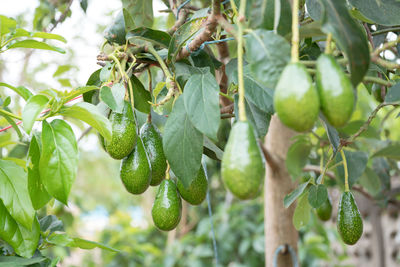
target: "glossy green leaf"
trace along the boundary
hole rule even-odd
[[[28,229],[24,227],[17,223],[14,219],[8,212],[4,204],[0,200],[0,237],[12,246],[15,252],[19,255],[23,257],[28,258],[32,257],[37,247],[39,241],[40,233],[39,225],[37,220],[35,217]]]
[[[83,102],[72,105],[69,107],[64,107],[60,110],[60,114],[76,118],[85,122],[97,130],[98,130],[101,135],[107,140],[111,140],[112,133],[112,129],[110,121],[99,111],[97,107],[89,103]]]
[[[74,68],[74,66],[72,65],[68,65],[68,64],[66,65],[62,65],[58,66],[57,70],[54,72],[53,77],[57,77],[60,76],[65,73]]]
[[[154,98],[157,99],[157,97],[162,90],[165,86],[166,83],[164,82],[159,82],[155,87],[152,92]]]
[[[326,186],[322,184],[317,184],[319,185],[312,185],[309,190],[308,199],[310,205],[314,208],[319,208],[327,199],[328,198],[328,194]]]
[[[28,100],[22,112],[22,118],[23,124],[25,131],[29,134],[32,128],[34,123],[41,111],[45,108],[49,101],[49,100],[46,96],[42,95],[35,95],[28,99]]]
[[[301,184],[294,190],[289,194],[284,197],[284,204],[285,208],[288,208],[304,191],[310,182],[310,180],[306,182]]]
[[[37,266],[33,264],[35,264],[40,263],[46,260],[46,257],[34,257],[29,259],[21,257],[15,256],[0,256],[0,267],[11,267],[30,266]]]
[[[136,40],[151,42],[154,46],[155,45],[165,48],[168,48],[171,40],[171,36],[167,33],[162,31],[156,30],[149,28],[144,27],[140,27],[135,29],[128,32],[126,36],[126,37],[129,42],[134,44]]]
[[[305,193],[300,197],[293,215],[293,223],[296,229],[299,230],[309,222],[310,216],[311,207],[308,200],[308,193]]]
[[[352,187],[358,180],[363,173],[367,165],[368,159],[368,154],[364,152],[360,151],[344,151],[346,158],[348,170],[349,180],[349,186]],[[344,171],[343,164],[341,164],[341,165],[337,167],[337,171],[340,178],[343,184],[344,184]],[[340,153],[336,155],[336,162],[338,162],[342,161],[341,155]]]
[[[49,123],[47,121],[43,121],[42,128],[42,135],[41,139],[42,145],[42,151],[39,164],[39,168],[40,178],[46,189],[49,194],[61,202],[67,204],[68,197],[77,172],[78,156],[78,151],[76,139],[71,127],[63,120],[56,119]]]
[[[138,27],[145,26],[145,27],[149,27],[153,26],[153,1],[143,0],[122,0],[123,8],[125,8],[131,15],[134,20],[135,25]]]
[[[41,208],[49,202],[51,198],[40,179],[39,165],[40,157],[40,149],[38,141],[35,135],[33,135],[30,143],[27,160],[28,158],[27,170],[28,168],[28,189],[33,208],[37,210]]]
[[[83,100],[86,102],[96,105],[99,103],[99,90],[92,90],[82,94],[83,96]],[[99,69],[97,70],[91,74],[86,84],[86,86],[95,86],[99,88],[101,86],[102,82],[100,79],[100,73],[102,70],[103,69]]]
[[[359,182],[367,191],[369,193],[373,196],[377,195],[381,190],[382,188],[380,178],[371,168],[367,167],[364,173],[361,177],[359,181]]]
[[[309,140],[305,138],[298,138],[289,148],[286,157],[286,167],[291,176],[295,179],[299,177],[303,171],[303,168],[306,164],[308,160],[308,156],[310,153],[312,146]]]
[[[283,69],[290,60],[290,45],[283,37],[269,31],[259,29],[259,30],[252,31],[246,39],[246,58],[250,65],[250,69],[253,77],[260,83],[268,88],[274,88],[281,74]]]
[[[8,49],[23,48],[28,48],[37,49],[48,50],[58,52],[64,54],[65,52],[64,50],[58,47],[53,46],[46,43],[34,40],[21,40],[23,41],[18,41],[9,46]]]
[[[317,21],[321,20],[323,9],[322,4],[321,6],[320,0],[306,0],[306,4],[307,10],[310,16],[313,20]]]
[[[365,33],[362,28],[350,15],[347,9],[345,0],[320,0],[325,10],[322,22],[322,30],[326,33],[331,33],[339,48],[344,51],[349,61],[352,85],[356,86],[362,80],[368,69],[370,61],[370,56],[367,38]]]
[[[0,15],[0,36],[5,34],[8,33],[14,29],[15,29],[16,25],[17,25],[16,21],[12,18],[7,17],[3,15]]]
[[[385,147],[375,152],[372,156],[373,157],[385,157],[397,160],[400,160],[400,144],[392,144],[390,145]]]
[[[32,92],[31,92],[26,88],[22,86],[15,87],[6,83],[0,82],[0,87],[3,86],[8,88],[12,90],[19,95],[25,100],[27,100],[31,97],[33,96]]]
[[[150,113],[150,103],[152,99],[149,91],[145,89],[145,88],[141,81],[134,75],[132,75],[130,80],[132,84],[133,88],[134,103],[135,109],[139,110],[139,111],[147,114]]]
[[[264,1],[258,1],[262,3],[260,7],[258,12],[256,12],[257,8],[253,9],[254,16],[251,17],[251,20],[257,21],[261,20],[258,27],[268,30],[274,30],[276,8],[275,7],[276,0],[266,0]],[[277,30],[278,34],[284,36],[291,32],[291,25],[292,15],[290,1],[286,0],[280,0],[280,6],[279,10],[280,10],[278,21]],[[262,14],[258,14],[259,11]]]
[[[388,26],[400,25],[400,16],[399,18],[400,10],[400,2],[397,0],[349,0],[349,3],[356,8],[367,18],[373,21],[378,24]]]
[[[339,134],[335,128],[331,125],[327,121],[323,115],[321,113],[320,118],[321,118],[323,123],[322,123],[326,131],[329,141],[332,146],[333,151],[335,154],[340,144],[340,139]]]
[[[203,135],[192,124],[185,110],[184,97],[179,97],[175,104],[173,109],[166,122],[163,137],[163,146],[164,152],[174,174],[181,179],[184,186],[188,187],[196,176],[200,167],[203,148]]]
[[[399,103],[400,101],[400,82],[397,83],[389,89],[385,97],[385,102],[388,103]]]
[[[60,41],[66,43],[67,43],[67,41],[63,36],[56,34],[45,32],[36,32],[32,34],[32,37],[47,39],[51,39]]]
[[[107,86],[103,86],[100,91],[100,99],[112,110],[118,113],[122,113],[122,112],[124,105],[125,88],[123,84],[121,83],[117,83],[112,86],[112,88],[111,88]]]
[[[5,160],[0,160],[0,197],[3,203],[7,210],[16,221],[27,229],[31,229],[35,214],[31,201],[29,197],[27,182],[27,175],[23,168],[19,166],[15,163],[11,161]]]
[[[201,132],[213,139],[217,139],[217,134],[220,122],[219,95],[219,86],[214,76],[209,72],[205,74],[197,74],[190,77],[185,86],[183,95],[185,107],[188,116],[193,125]]]
[[[108,41],[112,43],[116,43],[121,45],[126,43],[125,35],[126,35],[125,29],[125,25],[123,13],[121,10],[110,25],[105,29],[104,34],[104,38]]]
[[[43,232],[47,232],[48,230],[49,234],[50,234],[56,231],[64,231],[64,227],[63,222],[54,215],[47,215],[39,220],[40,230]]]
[[[79,238],[73,238],[69,237],[66,233],[59,232],[55,232],[51,234],[51,235],[47,237],[46,241],[49,243],[54,244],[60,246],[71,247],[75,247],[83,249],[88,249],[99,248],[107,250],[114,252],[119,252],[119,250],[110,247],[103,244],[92,241],[86,240]]]

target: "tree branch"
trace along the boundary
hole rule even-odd
[[[45,32],[50,32],[54,30],[60,22],[64,21],[67,15],[70,10],[70,8],[73,2],[73,0],[70,0],[66,8],[59,18],[57,19],[51,28],[47,31]]]

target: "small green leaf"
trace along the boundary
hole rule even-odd
[[[49,194],[61,202],[67,205],[68,196],[69,194],[76,175],[78,162],[78,151],[76,139],[71,127],[63,120],[56,119],[49,123],[47,121],[43,121],[42,128],[42,135],[41,139],[42,143],[42,152],[39,164],[39,171],[41,180]]]
[[[134,103],[135,109],[139,110],[139,111],[147,114],[150,113],[150,103],[152,99],[149,91],[145,89],[145,88],[139,79],[134,75],[131,76],[131,81],[133,88]]]
[[[156,99],[159,94],[163,88],[164,88],[166,83],[164,82],[159,82],[155,87],[152,92],[153,93],[153,97]]]
[[[392,144],[390,145],[385,147],[375,152],[372,156],[373,157],[384,157],[391,158],[396,160],[400,160],[400,144]]]
[[[72,65],[59,65],[57,69],[53,75],[53,77],[55,77],[59,76],[68,71],[74,68],[74,66]]]
[[[190,77],[185,86],[183,96],[187,114],[193,125],[201,132],[213,139],[217,139],[217,134],[220,122],[219,95],[219,86],[213,75],[209,72],[206,74],[197,74]]]
[[[327,200],[328,196],[328,194],[326,186],[322,184],[317,184],[319,185],[312,185],[310,189],[309,190],[308,200],[310,204],[313,208],[318,208]]]
[[[48,104],[49,100],[46,96],[42,95],[35,95],[28,99],[28,100],[22,112],[22,117],[23,125],[27,133],[29,134],[37,117],[40,113],[46,106]]]
[[[171,40],[171,36],[167,33],[162,31],[156,30],[149,28],[144,27],[140,27],[133,30],[132,30],[127,33],[126,37],[131,44],[135,44],[138,40],[140,44],[142,41],[149,42],[153,44],[164,48],[168,48]]]
[[[167,159],[174,173],[182,182],[187,188],[196,176],[200,167],[203,148],[203,136],[192,124],[185,110],[184,99],[183,97],[179,97],[175,104],[173,109],[166,122],[163,137],[163,148]]]
[[[11,161],[4,160],[0,160],[0,197],[3,203],[7,210],[16,221],[27,229],[31,229],[35,214],[31,201],[29,197],[27,182],[27,175],[23,168],[19,166],[15,163]]]
[[[310,216],[311,207],[308,200],[308,192],[307,192],[300,197],[293,215],[293,223],[296,229],[299,230],[309,222]]]
[[[34,37],[46,39],[50,39],[57,40],[62,42],[67,43],[67,41],[63,36],[56,34],[44,32],[36,32],[32,34],[32,37]]]
[[[40,228],[41,232],[45,232],[49,231],[49,235],[50,234],[56,231],[64,231],[64,226],[62,221],[58,219],[55,215],[47,215],[39,220]]]
[[[322,119],[323,125],[325,129],[329,140],[332,146],[333,151],[335,154],[340,144],[340,139],[339,134],[335,128],[331,125],[327,121],[323,115],[321,113],[320,118]]]
[[[7,17],[3,15],[0,15],[0,36],[1,36],[10,32],[14,29],[15,29],[16,25],[17,25],[16,21],[12,18]]]
[[[29,259],[16,256],[0,256],[0,266],[3,267],[14,267],[19,266],[17,267],[24,266],[37,266],[33,264],[35,264],[40,263],[46,260],[46,257],[40,257],[42,256],[36,257],[34,257]]]
[[[99,248],[107,250],[114,252],[121,252],[118,250],[110,247],[103,244],[92,241],[86,240],[79,238],[73,238],[69,237],[66,233],[59,232],[55,232],[48,236],[46,241],[49,243],[61,246],[70,247],[75,247],[83,249],[88,249]]]
[[[389,89],[385,97],[385,102],[388,103],[396,103],[400,102],[400,82],[398,83],[397,83]]]
[[[122,113],[122,112],[124,105],[125,87],[120,83],[116,83],[118,84],[114,84],[111,88],[107,86],[103,86],[100,90],[100,99],[112,110],[118,113]]]
[[[21,40],[23,41],[18,41],[9,46],[8,49],[23,48],[28,48],[37,49],[48,50],[58,52],[64,54],[65,52],[64,50],[58,47],[52,46],[46,43],[34,40]]]
[[[367,18],[380,25],[391,26],[400,25],[400,16],[399,18],[400,10],[400,2],[397,0],[349,0],[349,3],[356,8]]]
[[[307,186],[310,182],[310,180],[306,182],[301,184],[293,191],[289,194],[284,197],[284,204],[285,208],[287,208],[302,194]]]
[[[107,140],[111,140],[112,132],[111,124],[109,120],[97,109],[97,107],[89,103],[83,102],[75,104],[69,107],[64,107],[60,110],[60,114],[76,118],[85,122],[97,130],[98,130],[101,135]]]
[[[10,85],[6,83],[0,82],[0,87],[3,86],[8,88],[12,90],[16,93],[20,95],[24,100],[28,100],[29,98],[33,96],[32,92],[31,92],[26,88],[22,86],[16,87]]]
[[[310,153],[312,147],[310,141],[306,138],[298,138],[289,148],[286,157],[286,167],[291,176],[295,179],[299,176],[300,176],[303,171],[303,168],[306,164],[308,160],[308,156]]]
[[[96,90],[100,89],[99,88],[98,86],[81,86],[83,87],[78,87],[70,91],[66,97],[65,97],[64,101],[66,102],[73,99],[78,96]]]

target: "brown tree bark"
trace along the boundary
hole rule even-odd
[[[274,115],[271,120],[268,133],[265,139],[265,145],[266,149],[276,164],[272,165],[267,163],[264,196],[264,211],[265,241],[265,258],[267,267],[273,267],[273,259],[276,249],[281,245],[288,244],[297,252],[298,233],[294,227],[292,221],[295,205],[293,205],[287,209],[283,206],[283,198],[295,188],[295,184],[291,179],[285,165],[286,154],[292,142],[291,138],[297,134],[283,125],[278,118]],[[289,251],[279,254],[278,259],[278,267],[289,267],[293,265]]]

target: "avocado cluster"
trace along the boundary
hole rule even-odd
[[[275,89],[274,100],[274,107],[279,118],[283,124],[292,129],[299,132],[306,132],[312,129],[317,119],[320,110],[330,124],[335,127],[342,127],[348,122],[353,112],[355,99],[355,95],[353,87],[349,78],[343,71],[332,55],[322,54],[318,59],[316,65],[315,86],[311,77],[308,73],[306,68],[300,62],[294,62],[287,65],[284,69],[282,73]]]

